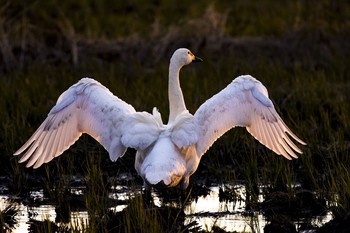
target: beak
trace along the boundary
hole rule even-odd
[[[193,58],[192,62],[201,62],[204,60],[198,57],[194,56],[194,60]]]

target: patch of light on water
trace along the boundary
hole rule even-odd
[[[324,216],[316,216],[310,219],[310,224],[317,227],[320,227],[327,223],[333,219],[333,216],[331,212],[329,211],[327,211]],[[297,221],[296,224],[297,228],[299,226],[305,225],[306,220],[304,221]],[[306,230],[304,231],[300,231],[300,233],[311,233],[315,231]]]
[[[199,197],[197,201],[191,203],[190,205],[186,206],[185,211],[186,214],[194,214],[206,212],[213,213],[223,212],[225,211],[232,210],[235,208],[239,208],[240,204],[239,203],[236,207],[236,203],[230,202],[229,203],[225,202],[219,202],[219,196],[218,198],[219,191],[219,187],[213,187],[212,186],[210,194],[204,197]]]
[[[158,207],[161,207],[162,205],[161,199],[156,195],[153,193],[153,196],[152,194],[154,204]]]
[[[75,228],[79,229],[83,229],[83,226],[87,226],[88,224],[89,219],[88,212],[86,211],[75,211],[71,212],[71,219],[70,226],[75,226]]]
[[[16,204],[17,208],[20,210],[17,219],[16,217],[17,221],[16,228],[11,232],[18,233],[27,232],[29,227],[28,222],[30,220],[44,221],[45,220],[55,221],[56,214],[54,206],[50,205],[41,205],[38,207],[26,207],[25,205],[21,204]],[[0,209],[3,210],[9,205],[8,200],[9,198],[6,196],[0,196]]]
[[[15,233],[19,233],[28,232],[29,228],[29,222],[33,220],[39,221],[43,221],[48,220],[52,222],[55,222],[56,215],[55,206],[51,205],[42,205],[35,207],[29,207],[22,204],[16,204],[17,208],[20,210],[17,219],[16,217],[17,222],[16,227],[11,232]],[[82,229],[82,227],[87,225],[88,221],[88,215],[87,211],[71,211],[71,222],[67,224],[61,224],[63,225],[74,226],[78,229]],[[5,209],[9,204],[9,197],[0,195],[0,210]],[[41,196],[40,191],[34,192],[33,196]]]
[[[111,210],[115,212],[120,212],[124,210],[127,206],[128,205],[119,205],[114,207],[108,208]]]
[[[233,215],[226,215],[218,217],[212,217],[214,216],[206,217],[199,217],[201,218],[190,217],[186,219],[185,224],[187,224],[197,219],[197,222],[201,228],[207,231],[211,231],[214,226],[220,227],[222,229],[229,232],[263,232],[263,229],[266,223],[262,215],[258,215],[250,217],[244,217],[232,214]]]
[[[117,186],[113,186],[110,188],[114,191],[110,193],[109,194],[109,198],[111,198],[117,200],[125,201],[130,199],[131,198],[135,196],[135,192],[138,194],[142,193],[141,192],[140,190],[138,191],[130,191],[130,189],[125,186],[119,185],[115,185]]]
[[[37,190],[29,191],[29,197],[34,201],[42,201],[44,197],[43,190],[44,189],[39,189],[41,190]]]
[[[327,212],[325,216],[317,216],[312,219],[311,222],[312,225],[320,227],[324,225],[326,223],[333,219],[332,213],[331,212]]]
[[[70,189],[70,193],[76,195],[83,195],[84,193],[83,194],[84,188],[85,187],[75,187]]]
[[[263,232],[263,229],[266,224],[264,217],[258,213],[250,213],[250,216],[243,216],[246,204],[244,200],[245,187],[240,185],[234,187],[238,197],[236,201],[220,202],[219,199],[219,187],[212,187],[209,195],[199,197],[197,201],[193,202],[185,208],[185,213],[188,217],[186,220],[185,225],[195,220],[202,228],[208,231],[211,231],[213,226],[219,227],[227,231],[248,232]]]

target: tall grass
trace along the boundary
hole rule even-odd
[[[106,226],[108,220],[107,215],[109,206],[111,205],[110,200],[108,195],[109,191],[106,174],[102,170],[100,161],[101,161],[100,157],[90,156],[88,159],[85,175],[86,179],[86,183],[85,204],[88,211],[89,217],[89,232],[107,232]]]

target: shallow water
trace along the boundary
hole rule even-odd
[[[236,195],[235,200],[225,201],[220,201],[219,194],[220,186],[211,186],[208,194],[200,196],[186,205],[184,209],[185,215],[185,225],[195,221],[204,230],[210,231],[214,225],[227,231],[248,232],[263,232],[265,227],[268,222],[262,212],[256,211],[247,211],[245,199],[246,191],[244,185],[237,185],[228,187],[235,190]],[[27,232],[30,225],[30,221],[34,220],[41,221],[48,220],[55,223],[56,216],[55,205],[43,204],[35,205],[27,203],[19,202],[18,207],[20,211],[16,217],[17,223],[12,232]],[[87,225],[89,220],[87,211],[72,211],[70,217],[70,223],[64,223],[70,226],[78,226],[82,228]],[[114,192],[109,194],[110,198],[116,199],[120,201],[128,200],[132,196],[128,187],[122,186],[113,187]],[[321,226],[332,219],[332,215],[328,212],[322,216],[317,216],[307,221],[315,226]],[[44,198],[42,189],[28,193],[32,200],[40,200]],[[9,203],[9,195],[0,195],[0,209],[3,210]],[[152,193],[155,205],[160,207],[162,203],[161,199],[156,192]],[[128,206],[123,204],[110,208],[114,211],[121,211]],[[78,194],[83,194],[84,187],[71,189],[71,192]],[[297,229],[299,225],[303,224],[304,220],[300,219],[295,222]],[[259,194],[258,199],[259,204],[264,201],[263,196]],[[167,203],[167,205],[171,205],[175,203]]]

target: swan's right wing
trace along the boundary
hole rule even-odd
[[[297,155],[293,152],[303,153],[292,141],[290,137],[294,139],[301,144],[305,144],[302,140],[297,137],[286,125],[276,111],[271,100],[268,97],[268,92],[261,82],[248,75],[244,75],[237,78],[224,89],[201,105],[194,115],[194,119],[196,130],[198,137],[197,150],[199,156],[203,155],[212,144],[227,131],[234,127],[239,126],[244,127],[259,141],[264,145],[278,154],[282,155],[288,159],[292,157],[297,158]]]
[[[60,96],[56,104],[51,110],[45,120],[30,138],[14,155],[18,155],[25,152],[19,162],[23,162],[28,160],[27,167],[34,166],[36,168],[58,156],[71,146],[83,133],[87,133],[103,145],[105,149],[109,152],[110,158],[114,161],[124,154],[128,146],[136,148],[140,146],[127,136],[134,144],[133,145],[123,144],[121,139],[125,130],[132,135],[139,135],[146,132],[146,130],[140,130],[136,125],[142,125],[143,120],[138,124],[140,120],[140,115],[147,119],[152,119],[152,115],[147,113],[138,113],[138,117],[131,117],[136,113],[133,107],[112,94],[108,89],[95,80],[87,78],[83,78],[79,82],[72,86]],[[126,118],[133,127],[125,127]],[[135,130],[140,134],[134,134]],[[149,136],[148,141],[153,139]]]

